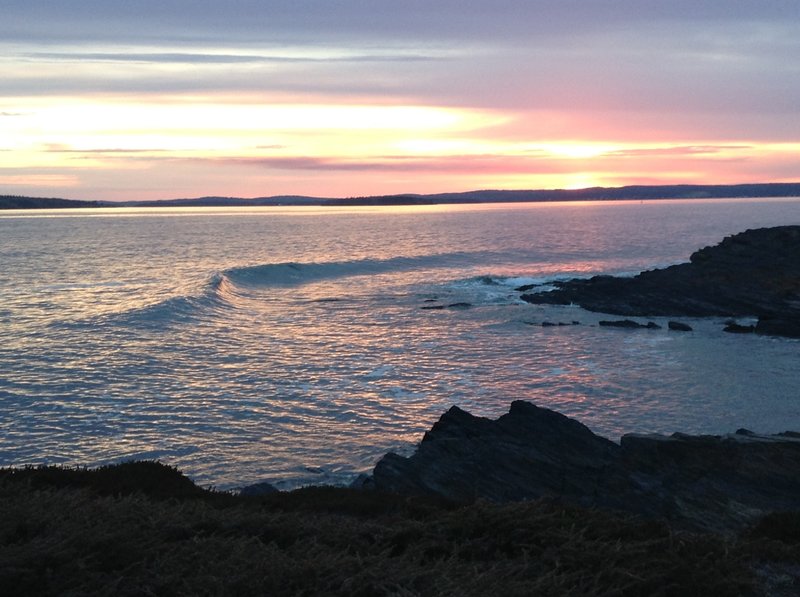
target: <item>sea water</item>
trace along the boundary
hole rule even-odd
[[[200,484],[226,488],[267,480],[284,489],[310,483],[344,483],[372,467],[385,452],[409,453],[432,423],[454,403],[478,415],[495,417],[507,411],[510,401],[522,398],[578,418],[596,432],[615,440],[624,432],[728,433],[742,426],[761,433],[800,428],[800,340],[723,334],[721,320],[681,318],[695,329],[690,333],[661,330],[622,330],[597,327],[602,315],[575,307],[535,306],[520,301],[516,286],[604,273],[624,275],[688,260],[691,252],[748,228],[800,223],[800,199],[507,204],[345,208],[278,207],[182,209],[178,208],[0,212],[0,462],[1,466],[47,463],[97,465],[129,459],[156,459],[178,467]],[[543,322],[579,324],[542,327]]]

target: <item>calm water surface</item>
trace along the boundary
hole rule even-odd
[[[595,324],[604,316],[573,308],[522,304],[513,288],[523,283],[602,273],[623,274],[687,260],[692,251],[748,228],[800,222],[800,199],[565,203],[388,208],[112,209],[69,211],[0,212],[0,466],[39,463],[101,464],[131,458],[155,458],[177,466],[201,484],[225,488],[265,480],[287,488],[303,483],[343,483],[371,467],[386,450],[408,452],[443,411],[455,403],[477,414],[496,417],[521,397],[577,417],[597,432],[614,439],[629,431],[729,432],[743,426],[763,433],[800,428],[800,341],[723,334],[718,319],[688,320],[696,332],[603,330]],[[541,328],[541,321],[580,321],[578,326]],[[473,305],[466,309],[422,309],[461,302]]]

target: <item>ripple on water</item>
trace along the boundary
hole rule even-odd
[[[18,223],[19,229],[0,224],[0,249],[11,242],[0,280],[0,465],[57,462],[95,465],[131,457],[158,458],[177,465],[199,482],[225,488],[266,479],[284,488],[307,482],[341,482],[370,467],[387,451],[407,452],[453,403],[484,417],[506,413],[510,401],[522,398],[576,417],[612,440],[629,431],[727,432],[743,426],[765,433],[800,427],[798,341],[724,335],[717,320],[687,320],[696,331],[682,335],[663,330],[608,330],[596,326],[602,316],[571,307],[521,305],[512,289],[521,283],[546,283],[562,276],[625,271],[684,259],[695,249],[743,228],[789,221],[793,211],[756,203],[750,208],[702,203],[515,207],[406,214],[364,214],[345,217],[278,214],[104,219],[103,225],[79,218]],[[421,310],[429,299],[440,305],[470,303],[470,309]],[[543,328],[543,321],[581,324]]]

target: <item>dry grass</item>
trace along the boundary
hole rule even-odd
[[[664,523],[615,516],[544,501],[503,505],[480,503],[464,506],[345,489],[312,488],[257,498],[241,498],[199,489],[173,469],[154,463],[130,463],[93,471],[48,468],[0,471],[0,593],[11,595],[640,595],[747,595],[768,587],[771,591],[798,590],[791,570],[800,567],[800,517],[792,514],[769,516],[746,536],[735,538],[674,532]]]

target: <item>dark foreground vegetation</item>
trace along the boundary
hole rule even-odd
[[[316,487],[249,498],[201,489],[174,469],[154,462],[132,462],[93,470],[50,467],[0,470],[0,593],[8,595],[692,595],[796,595],[800,589],[800,514],[772,514],[740,534],[728,536],[677,531],[657,520],[623,517],[543,500],[500,505],[481,502],[460,506],[427,498],[404,497],[364,490]]]

